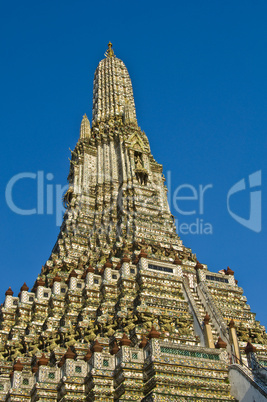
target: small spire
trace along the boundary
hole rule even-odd
[[[53,283],[56,282],[61,282],[61,278],[58,274],[57,272],[56,275],[53,279]]]
[[[10,296],[8,295],[13,296],[14,292],[12,290],[10,286],[7,291],[5,293],[6,296]]]
[[[139,345],[139,348],[144,348],[148,342],[147,338],[146,338],[143,334],[142,339]]]
[[[36,286],[38,287],[39,286],[43,286],[44,287],[45,286],[45,282],[42,278],[38,278],[36,282]]]
[[[230,268],[228,265],[226,272],[225,270],[225,275],[234,275],[234,271],[231,269]]]
[[[110,57],[108,58],[115,57],[115,55],[112,47],[113,47],[112,43],[110,41],[108,44],[108,48],[104,55],[106,56],[104,57]]]
[[[254,346],[249,342],[247,342],[247,344],[245,348],[244,349],[245,353],[247,354],[251,353],[255,353],[256,351],[256,347]]]
[[[152,326],[150,331],[148,335],[148,338],[151,339],[153,338],[158,339],[160,337],[160,333],[156,330],[154,326]]]
[[[23,365],[20,360],[19,358],[15,364],[14,363],[13,370],[16,371],[22,371],[23,369]]]
[[[75,357],[75,354],[71,349],[69,346],[68,349],[64,356],[66,360],[67,359],[72,359],[72,361]]]
[[[218,337],[218,340],[216,344],[215,343],[215,348],[220,349],[220,348],[224,349],[223,348],[225,349],[227,347],[227,343],[223,341],[221,337]]]
[[[131,341],[128,337],[126,333],[124,333],[120,341],[120,346],[129,346],[131,345]]]
[[[233,319],[234,318],[232,318],[228,325],[230,329],[231,328],[235,328],[235,323]]]
[[[208,323],[209,325],[210,317],[206,311],[206,314],[203,321],[205,322],[203,323],[207,325]]]
[[[25,281],[24,283],[20,290],[23,291],[28,291],[29,289],[30,288],[26,285]]]
[[[85,356],[84,357],[84,361],[88,362],[90,359],[92,355],[92,352],[89,348]]]
[[[84,271],[81,278],[84,279],[85,279],[88,273],[95,273],[95,269],[89,264],[89,265]]]
[[[98,353],[102,352],[103,348],[103,346],[99,343],[97,339],[96,340],[93,347],[92,346],[92,351],[94,352],[98,352]]]
[[[113,348],[112,348],[110,353],[113,355],[118,354],[116,353],[120,350],[119,349],[116,339],[114,342]]]
[[[116,270],[120,270],[120,269],[122,265],[120,261],[116,266],[115,268]]]
[[[81,124],[80,131],[80,138],[83,139],[90,138],[91,134],[91,132],[90,123],[88,118],[86,114],[84,114]]]
[[[79,275],[75,272],[74,268],[70,273],[69,275],[69,279],[72,277],[77,278],[78,276]]]
[[[113,268],[113,266],[112,262],[108,259],[107,259],[104,265],[104,268]]]
[[[131,260],[130,259],[127,255],[128,254],[124,254],[123,258],[121,260],[122,263],[130,263]]]
[[[147,254],[144,249],[141,249],[140,253],[139,254],[139,258],[147,258],[148,255]]]
[[[195,266],[196,271],[198,269],[203,269],[203,265],[197,260],[197,262]]]
[[[47,366],[48,364],[49,359],[45,357],[44,353],[42,353],[42,355],[40,359],[38,361],[38,366]]]

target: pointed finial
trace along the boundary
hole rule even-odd
[[[69,346],[68,349],[64,356],[66,360],[67,359],[71,359],[74,360],[75,356],[75,354],[71,349]]]
[[[40,359],[39,359],[37,363],[38,363],[38,366],[47,366],[48,364],[49,359],[45,357],[44,353],[42,353],[42,355]]]
[[[148,342],[147,338],[146,338],[143,334],[142,339],[139,345],[139,348],[144,348]]]
[[[8,295],[9,296],[13,296],[14,292],[12,290],[10,286],[7,291],[5,293],[6,297]]]
[[[120,341],[120,346],[129,346],[131,345],[131,341],[128,337],[126,333],[124,333]]]
[[[116,353],[120,350],[119,349],[116,339],[114,342],[113,348],[112,348],[110,353],[113,355],[118,354]]]
[[[153,338],[158,339],[160,337],[160,333],[156,330],[154,326],[152,326],[150,331],[148,335],[148,338],[151,339]]]
[[[81,124],[80,131],[80,138],[83,139],[90,138],[91,132],[90,124],[89,119],[88,119],[86,114],[84,114]]]
[[[20,290],[23,291],[28,291],[29,289],[30,288],[26,285],[25,281],[24,283]]]
[[[215,348],[219,349],[223,348],[221,349],[225,348],[224,349],[227,347],[227,343],[223,341],[221,337],[218,337],[218,340],[216,344],[215,343]]]
[[[256,351],[255,345],[254,347],[250,342],[247,342],[247,344],[244,350],[246,354],[253,353],[257,352]]]
[[[13,367],[14,371],[22,371],[23,369],[23,365],[20,361],[20,359],[18,359],[16,363],[15,363]]]
[[[228,265],[226,272],[225,270],[225,275],[234,275],[234,271],[231,269],[230,268]]]
[[[206,314],[204,318],[204,320],[203,320],[206,325],[209,324],[210,318],[210,317],[206,311]]]
[[[102,352],[103,348],[103,346],[99,343],[97,339],[96,340],[93,347],[92,346],[92,351],[94,352],[98,352],[98,353]]]
[[[235,328],[235,323],[233,319],[233,317],[228,325],[230,329],[231,328]]]
[[[108,48],[106,52],[105,53],[105,57],[111,57],[109,58],[114,57],[115,57],[115,55],[112,47],[113,47],[112,43],[110,41],[108,44]]]
[[[92,355],[92,352],[89,348],[88,350],[85,356],[84,355],[84,359],[87,363],[89,361]]]

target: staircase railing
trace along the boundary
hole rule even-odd
[[[190,289],[188,282],[188,278],[186,277],[184,277],[184,279],[183,283],[186,294],[190,304],[193,310],[199,326],[203,332],[203,320],[200,313],[197,305]]]
[[[207,286],[204,282],[200,282],[197,287],[197,291],[198,295],[200,292],[200,298],[211,316],[213,322],[216,322],[218,328],[217,328],[220,333],[220,334],[228,343],[230,345],[229,333],[221,313],[213,301]]]

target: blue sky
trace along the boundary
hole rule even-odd
[[[229,265],[243,288],[256,318],[267,326],[266,301],[267,270],[266,265],[266,171],[267,91],[266,20],[267,4],[264,0],[250,1],[180,1],[154,2],[97,1],[40,1],[2,2],[0,11],[1,51],[0,77],[1,97],[0,127],[2,146],[2,159],[0,203],[2,213],[0,239],[2,248],[0,293],[3,302],[4,293],[10,285],[16,294],[24,281],[31,287],[42,266],[49,256],[59,231],[54,214],[22,216],[11,211],[5,200],[5,188],[15,174],[44,172],[44,194],[46,198],[48,184],[55,189],[56,184],[65,185],[69,167],[69,147],[73,149],[78,138],[80,122],[84,113],[91,119],[93,75],[98,63],[103,57],[109,41],[113,42],[115,54],[125,62],[132,79],[138,122],[149,138],[152,152],[156,160],[163,165],[169,188],[170,203],[185,245],[192,248],[199,260],[215,272]],[[234,184],[243,179],[247,188],[231,196],[230,205],[232,213],[249,220],[250,208],[249,175],[261,171],[262,185],[257,187],[257,200],[262,196],[262,208],[255,202],[252,207],[261,223],[261,232],[256,232],[242,225],[232,217],[227,209],[227,194]],[[23,209],[36,208],[36,180],[24,179],[14,186],[13,200]],[[200,187],[209,186],[200,205]],[[176,200],[185,195],[195,196],[195,200]],[[201,226],[211,228],[208,234],[201,233]],[[53,180],[45,179],[48,172],[53,174]]]

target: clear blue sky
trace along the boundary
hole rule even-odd
[[[193,249],[201,263],[206,263],[212,272],[231,266],[253,310],[262,324],[267,325],[266,302],[267,269],[266,260],[266,177],[267,85],[266,78],[267,64],[266,1],[145,1],[126,2],[122,1],[26,1],[2,2],[0,9],[1,53],[0,75],[1,101],[0,123],[2,159],[0,203],[1,209],[1,268],[0,299],[4,301],[4,293],[10,285],[16,294],[24,281],[31,287],[42,266],[49,256],[59,231],[54,214],[22,216],[11,211],[5,200],[5,187],[14,175],[23,172],[53,174],[53,180],[45,180],[45,185],[66,184],[69,166],[69,147],[73,149],[78,138],[81,118],[85,112],[91,121],[93,75],[98,63],[103,57],[109,41],[113,42],[115,54],[124,61],[132,78],[138,122],[149,138],[152,152],[156,160],[163,164],[165,177],[171,176],[170,193],[172,211],[178,220],[178,226],[198,223],[211,224],[213,234],[180,234],[185,244]],[[234,184],[244,178],[248,188],[248,175],[258,171],[262,172],[262,201],[261,232],[256,232],[238,223],[227,211],[227,193]],[[28,179],[20,181],[14,188],[14,201],[22,208],[36,208],[36,181]],[[192,186],[177,195],[192,195],[193,187],[199,197],[199,186],[213,185],[204,194],[203,212],[197,200],[179,201],[179,209],[192,215],[178,214],[173,201],[176,188],[185,184]],[[239,216],[249,219],[250,197],[249,190],[243,190],[231,196],[230,209]]]

